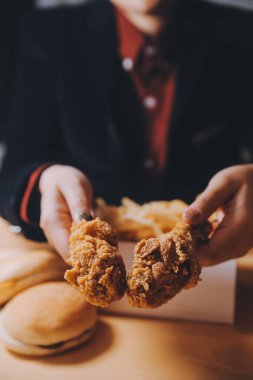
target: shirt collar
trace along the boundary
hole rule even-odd
[[[139,54],[145,42],[145,36],[129,21],[127,19],[117,7],[115,7],[116,19],[118,33],[119,47],[119,53],[121,58],[130,58],[135,64]]]

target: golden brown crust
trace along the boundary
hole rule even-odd
[[[191,227],[183,223],[178,223],[176,227],[169,233],[157,238],[152,238],[148,240],[142,240],[136,245],[133,265],[128,275],[127,282],[127,294],[129,303],[133,306],[144,308],[155,308],[160,306],[176,295],[180,290],[190,288],[197,285],[201,271],[201,266],[196,255],[196,249],[199,245],[207,242],[211,229],[211,223],[207,222],[199,226],[195,226]]]
[[[97,218],[88,222],[84,220],[77,223],[73,223],[71,229],[70,241],[70,245],[78,240],[82,240],[83,236],[87,235],[96,238],[107,241],[111,245],[117,247],[118,241],[117,233],[110,225],[110,224],[104,221],[99,218]]]
[[[111,303],[122,298],[125,292],[126,284],[126,272],[123,260],[117,249],[117,237],[115,231],[111,228],[109,224],[97,218],[94,221],[84,221],[72,225],[70,239],[70,251],[71,255],[68,260],[68,264],[73,267],[65,272],[65,278],[71,285],[79,289],[84,295],[88,302],[97,306],[106,307]]]

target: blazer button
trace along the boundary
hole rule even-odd
[[[154,110],[157,106],[158,103],[156,98],[153,96],[148,96],[143,99],[143,104],[146,109],[150,110]]]
[[[127,58],[127,57],[123,59],[122,62],[122,66],[125,71],[131,71],[133,69],[134,63],[132,59],[131,58]]]
[[[150,170],[154,169],[155,165],[155,163],[153,159],[152,158],[148,158],[144,161],[144,165],[145,169]]]

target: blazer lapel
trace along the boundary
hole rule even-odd
[[[130,79],[122,67],[118,51],[118,39],[116,26],[114,9],[108,0],[102,0],[93,4],[90,10],[88,27],[89,53],[89,58],[94,72],[94,76],[99,94],[102,99],[107,120],[108,133],[111,135],[111,139],[114,143],[116,149],[127,156],[129,155],[129,146],[131,146],[131,156],[141,152],[140,146],[141,134],[137,98]],[[118,113],[119,118],[115,117],[114,113]],[[115,112],[115,106],[119,109]]]
[[[161,197],[167,198],[169,192],[174,185],[175,177],[181,169],[182,164],[181,160],[182,152],[180,154],[180,143],[185,144],[190,132],[194,120],[190,120],[185,126],[185,116],[192,104],[193,99],[197,98],[202,94],[197,92],[202,90],[200,85],[203,72],[207,63],[210,50],[210,45],[208,40],[199,29],[199,27],[194,20],[187,16],[187,7],[185,9],[182,21],[181,34],[181,40],[177,57],[177,77],[176,90],[172,115],[168,136],[168,156],[166,165],[161,183]],[[172,192],[174,197],[178,195]]]
[[[186,19],[183,23],[180,47],[178,58],[177,77],[176,91],[169,136],[171,140],[173,138],[174,134],[184,127],[181,123],[181,119],[190,103],[191,99],[197,90],[205,66],[210,49],[210,45],[199,32],[198,27],[193,20]]]
[[[102,99],[101,104],[106,116],[106,124],[112,141],[116,149],[121,150],[119,136],[115,132],[113,119],[108,95],[110,94],[114,85],[114,80],[117,62],[117,37],[115,27],[113,8],[108,1],[100,0],[102,1],[95,1],[90,6],[88,21],[88,25],[84,25],[86,34],[88,30],[87,42],[88,46],[85,56],[90,62],[94,78],[94,85],[98,92],[98,96]]]

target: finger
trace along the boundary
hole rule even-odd
[[[72,222],[70,214],[65,201],[62,195],[57,191],[53,190],[49,191],[42,195],[41,200],[41,210],[40,225],[48,241],[57,251],[63,258],[65,260],[69,255],[69,235],[70,227]]]
[[[84,181],[83,183],[78,182],[77,184],[73,185],[66,184],[61,187],[62,194],[66,201],[73,221],[78,222],[81,220],[84,213],[89,215],[94,216],[93,203],[93,194],[92,189],[89,183]]]
[[[236,207],[232,207],[232,209],[227,212],[222,222],[215,232],[210,241],[208,245],[201,246],[197,253],[198,256],[202,265],[206,266],[213,265],[232,259],[239,257],[245,254],[250,248],[252,243],[247,232],[248,226],[246,222],[247,218],[245,214],[240,213],[236,204]]]
[[[65,261],[69,258],[70,254],[69,253],[69,230],[62,226],[55,226],[54,231],[50,236],[46,236],[49,243],[53,246],[63,259]]]
[[[208,186],[205,190],[189,207],[186,211],[183,216],[184,220],[191,225],[198,224],[202,223],[207,220],[209,216],[225,203],[235,194],[239,187],[238,183],[234,180],[223,175],[220,174],[213,177]]]

